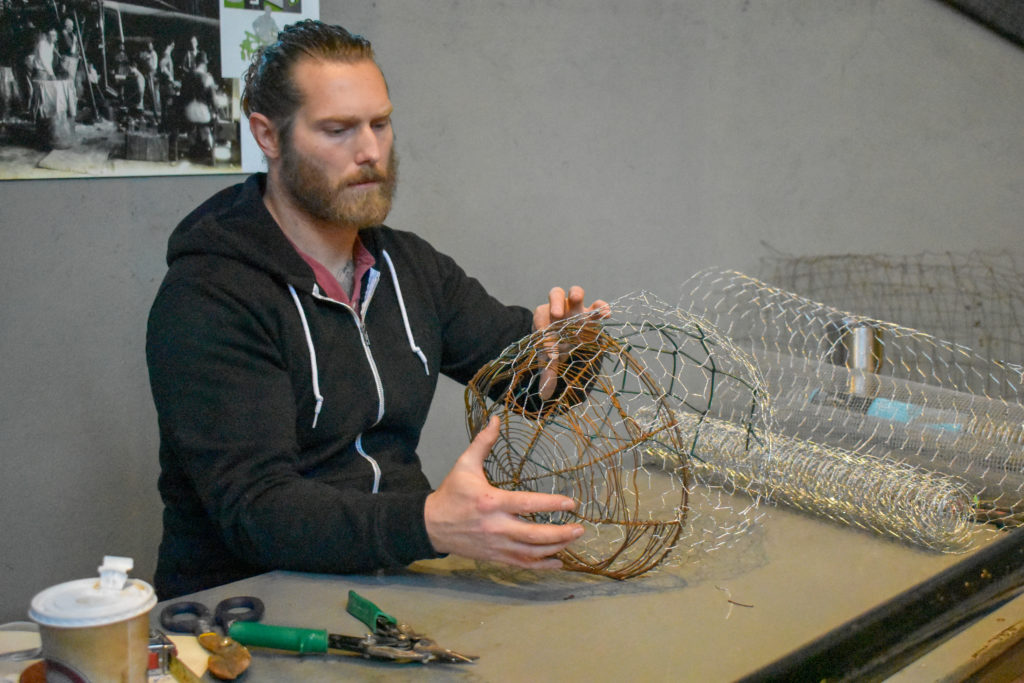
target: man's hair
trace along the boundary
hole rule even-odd
[[[295,86],[291,74],[292,67],[303,58],[353,63],[366,60],[375,60],[371,42],[360,36],[352,34],[340,26],[307,19],[288,26],[279,33],[275,42],[261,48],[255,55],[245,75],[241,106],[246,116],[258,111],[270,120],[284,139],[288,137],[295,113],[301,104],[301,94]]]

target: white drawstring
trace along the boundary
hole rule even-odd
[[[425,372],[429,375],[428,363],[424,353],[416,343],[411,328],[398,279],[397,274],[392,261],[387,251],[382,249],[382,255],[387,263],[391,274],[391,278],[395,288],[398,302],[411,350],[417,355],[424,365]]]
[[[299,314],[306,341],[310,359],[313,391],[316,400],[312,428],[316,427],[324,400],[323,396],[320,391],[318,367],[315,348],[305,313],[295,288],[289,283],[288,289]],[[429,375],[429,368],[427,359],[423,351],[415,342],[401,290],[396,270],[390,256],[386,250],[382,250],[382,255],[387,263],[396,292],[396,296],[398,303],[410,348],[423,364],[425,373]]]
[[[355,444],[357,452],[370,464],[374,474],[374,480],[371,491],[374,494],[378,494],[382,475],[382,472],[379,463],[372,457],[367,454],[364,449],[362,443],[362,432],[357,437]]]
[[[315,430],[324,399],[320,391],[318,377],[318,369],[315,349],[306,317],[296,291],[290,283],[288,287],[299,314],[307,343],[312,371],[312,387],[316,402],[312,426]]]

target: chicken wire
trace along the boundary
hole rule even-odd
[[[774,450],[771,456],[757,448],[748,447],[744,430],[731,422],[692,415],[679,415],[680,426],[685,430],[701,430],[702,436],[692,466],[697,475],[711,480],[724,479],[749,494],[842,524],[941,552],[960,552],[969,548],[973,529],[973,517],[970,499],[962,485],[948,477],[865,453],[854,452],[775,434],[772,440]],[[652,453],[663,458],[669,467],[678,455],[658,444],[650,447]]]
[[[776,253],[761,260],[761,279],[829,306],[880,320],[889,320],[971,348],[980,359],[1016,364],[1024,363],[1024,269],[1021,262],[1022,255],[1006,252],[969,251],[963,252],[920,253],[911,255],[857,254],[798,256]],[[994,385],[980,388],[988,392],[1008,387]],[[1011,390],[1004,398],[1017,401],[1015,391]]]
[[[526,337],[477,374],[466,390],[467,425],[473,437],[494,414],[501,418],[501,436],[484,464],[489,481],[500,488],[565,494],[577,500],[576,511],[528,515],[534,522],[582,522],[587,533],[559,555],[567,569],[621,578],[635,577],[665,562],[674,564],[723,546],[751,528],[765,499],[846,524],[940,551],[958,551],[967,548],[973,517],[970,499],[960,482],[906,463],[775,433],[770,389],[748,355],[704,317],[669,307],[648,292],[617,299],[604,321],[582,315]],[[545,369],[557,369],[557,388],[547,400],[540,397]],[[552,363],[553,344],[569,362]]]
[[[567,569],[624,579],[642,574],[666,562],[675,563],[724,546],[751,529],[758,516],[759,496],[735,496],[731,482],[707,476],[705,469],[694,467],[705,437],[696,420],[683,420],[679,417],[715,414],[732,422],[744,435],[738,451],[754,448],[765,454],[771,449],[767,393],[750,359],[702,320],[669,307],[649,293],[640,293],[615,300],[604,320],[586,314],[561,321],[508,347],[497,359],[480,370],[466,388],[467,427],[472,438],[486,426],[491,416],[500,417],[500,437],[483,465],[489,481],[498,488],[568,495],[578,502],[575,511],[527,514],[532,521],[551,523],[581,522],[586,533],[558,555]],[[675,454],[670,467],[652,453],[663,451]],[[541,391],[554,376],[557,380],[547,399]],[[745,476],[758,481],[758,473],[751,469]]]
[[[907,327],[839,310],[772,286],[736,271],[701,271],[684,285],[680,306],[712,322],[757,361],[772,397],[774,424],[780,435],[852,451],[867,452],[916,465],[961,479],[981,516],[1010,521],[1024,506],[1024,407],[1019,402],[1022,380],[1019,366],[988,359],[967,348]]]

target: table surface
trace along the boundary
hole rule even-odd
[[[332,681],[347,675],[357,679],[510,681],[527,680],[731,680],[754,671],[964,558],[925,550],[778,507],[771,507],[753,532],[702,560],[623,582],[568,572],[527,572],[455,558],[416,563],[406,570],[364,575],[326,575],[276,571],[188,596],[211,605],[226,597],[243,594],[259,595],[266,604],[265,623],[325,629],[345,635],[361,635],[366,629],[345,611],[348,589],[354,589],[386,611],[449,648],[481,657],[473,665],[401,664],[374,662],[339,654],[302,656],[257,649],[246,681]],[[960,663],[933,656],[928,676],[936,681],[938,669],[954,670]],[[1002,535],[984,532],[975,540],[974,551]],[[991,635],[975,634],[981,642],[960,645],[974,651]],[[153,625],[158,626],[160,604],[153,612]]]

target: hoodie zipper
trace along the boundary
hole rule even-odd
[[[372,373],[377,392],[378,402],[378,412],[376,420],[371,427],[379,424],[384,415],[384,394],[382,382],[372,351],[368,333],[362,318],[351,306],[321,294],[318,286],[314,284],[312,295],[319,300],[343,307],[350,313],[357,328],[365,356]],[[366,453],[362,445],[362,432],[356,438],[356,450],[370,465],[373,470],[374,478],[372,493],[378,493],[381,479],[381,470],[378,462],[371,456]],[[362,308],[363,314],[367,310],[379,279],[379,271],[372,270]]]
[[[331,304],[340,306],[349,311],[357,328],[365,355],[373,376],[378,398],[378,415],[371,428],[382,422],[384,414],[384,393],[382,381],[373,355],[367,329],[364,323],[365,316],[381,276],[381,271],[371,267],[368,274],[366,290],[358,313],[354,307],[321,294],[319,287],[314,281],[311,294],[314,298]],[[428,361],[422,349],[416,344],[398,279],[398,275],[390,256],[386,250],[382,250],[381,255],[386,262],[390,273],[410,349],[423,363],[424,371],[429,375]],[[315,350],[303,309],[293,286],[289,285],[289,289],[299,313],[307,340],[312,367],[312,377],[314,393],[317,399],[314,415],[314,429],[324,400],[319,392]],[[372,467],[374,473],[373,494],[378,493],[381,479],[381,470],[378,462],[364,451],[362,440],[363,431],[356,436],[355,446],[357,451]]]

